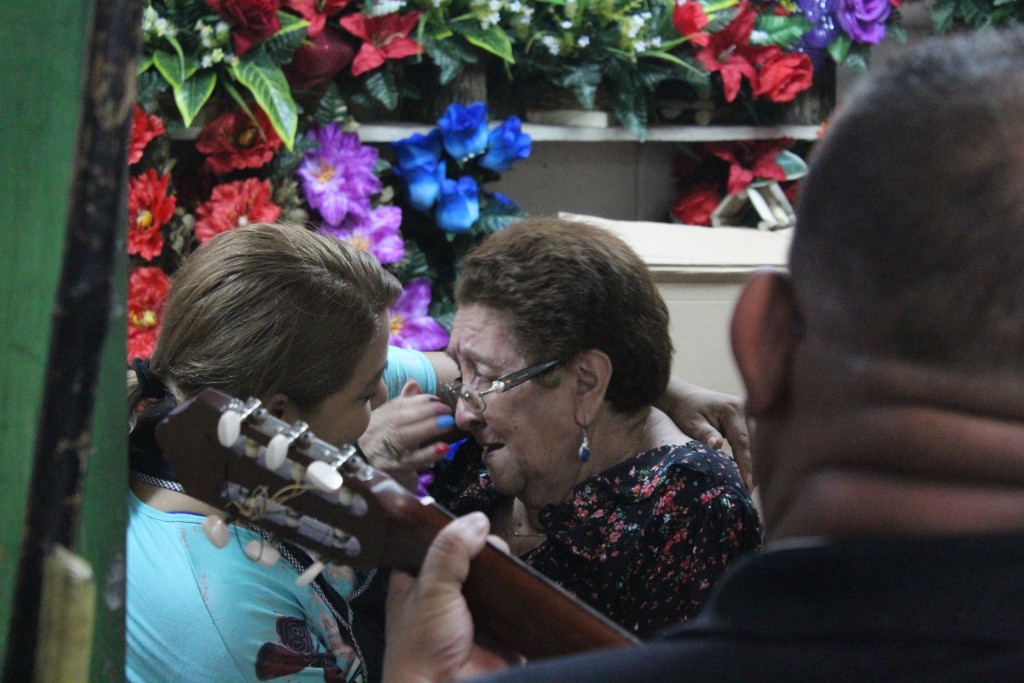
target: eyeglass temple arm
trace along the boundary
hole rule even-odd
[[[535,376],[562,362],[564,359],[556,359],[537,366],[532,366],[513,373],[503,378],[494,381],[486,390],[479,392],[482,396],[485,393],[500,393],[509,389],[525,380]]]

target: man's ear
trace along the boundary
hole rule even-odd
[[[573,382],[573,395],[575,402],[575,415],[577,423],[582,426],[590,425],[599,411],[605,397],[612,373],[612,363],[606,353],[596,349],[590,349],[579,353],[570,366],[569,381]]]
[[[790,373],[794,351],[800,340],[801,318],[789,275],[782,272],[764,270],[754,274],[743,289],[734,311],[731,327],[731,340],[735,359],[747,390],[746,411],[753,416],[764,415],[787,396],[790,386]]]

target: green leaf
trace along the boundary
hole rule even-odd
[[[166,81],[175,89],[180,88],[185,80],[185,73],[184,61],[179,55],[161,50],[153,52],[153,64]]]
[[[843,63],[845,67],[856,73],[866,73],[868,69],[868,54],[866,50],[851,50],[847,55]]]
[[[242,111],[246,113],[249,118],[255,120],[255,114],[249,106],[249,104],[239,91],[229,81],[223,81],[222,84],[224,88],[232,99]]]
[[[190,78],[179,88],[174,88],[174,96],[185,126],[189,126],[212,93],[217,82],[217,78],[214,72],[208,70],[201,72]]]
[[[386,68],[382,68],[375,71],[368,76],[365,81],[366,90],[371,94],[374,99],[381,103],[389,110],[393,110],[398,106],[399,95],[395,77],[392,71]]]
[[[424,43],[425,51],[430,58],[438,68],[440,72],[439,82],[443,85],[450,83],[463,69],[466,64],[474,63],[478,61],[477,53],[457,40],[447,40],[441,41],[429,40]]]
[[[341,95],[336,83],[331,82],[318,104],[314,117],[317,122],[323,124],[334,122],[345,123],[349,117],[347,104],[345,100]]]
[[[806,175],[808,171],[808,167],[805,161],[799,156],[793,152],[785,149],[776,156],[775,161],[781,166],[787,181],[801,178]]]
[[[252,93],[256,101],[267,115],[273,127],[289,150],[293,147],[298,121],[298,108],[290,93],[289,86],[280,67],[258,66],[244,60],[231,66],[231,73],[237,81]]]
[[[756,22],[756,28],[767,34],[766,44],[788,47],[794,47],[805,33],[814,26],[799,13],[787,16],[777,16],[771,15],[759,16]]]
[[[143,55],[140,59],[139,66],[138,64],[137,74],[141,74],[145,72],[152,66],[154,61],[152,55]]]
[[[850,37],[844,34],[842,34],[832,42],[828,48],[828,52],[835,63],[839,64],[843,63],[852,45],[852,41]]]
[[[680,80],[691,82],[695,79],[701,82],[708,81],[710,76],[705,72],[693,65],[671,54],[660,51],[650,51],[643,53],[642,57],[650,57],[660,59],[682,67],[686,73],[686,77],[681,77]]]
[[[273,62],[279,65],[290,62],[294,53],[307,37],[307,29],[309,22],[289,13],[278,11],[281,27],[265,44],[267,54]]]
[[[462,36],[470,43],[498,57],[508,63],[515,63],[510,39],[503,29],[497,26],[490,26],[485,29],[481,27],[475,18],[451,24],[451,29],[456,33]]]

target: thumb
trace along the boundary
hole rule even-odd
[[[409,397],[418,395],[422,393],[420,387],[415,379],[409,379],[403,387],[400,393],[400,397]]]
[[[441,586],[446,584],[461,592],[461,586],[468,575],[470,560],[482,550],[486,542],[490,526],[488,518],[482,512],[475,512],[453,520],[440,532],[431,546],[424,561],[420,574],[421,582],[425,585]]]

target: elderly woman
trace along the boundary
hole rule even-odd
[[[485,509],[492,517],[492,528],[529,564],[641,637],[695,614],[717,578],[737,555],[757,549],[763,536],[759,516],[731,457],[688,438],[652,405],[668,386],[672,351],[667,310],[644,263],[623,241],[605,230],[554,218],[533,218],[493,235],[463,261],[456,292],[458,308],[448,352],[462,374],[449,389],[457,399],[455,421],[477,444],[460,450],[434,492],[455,510]]]

